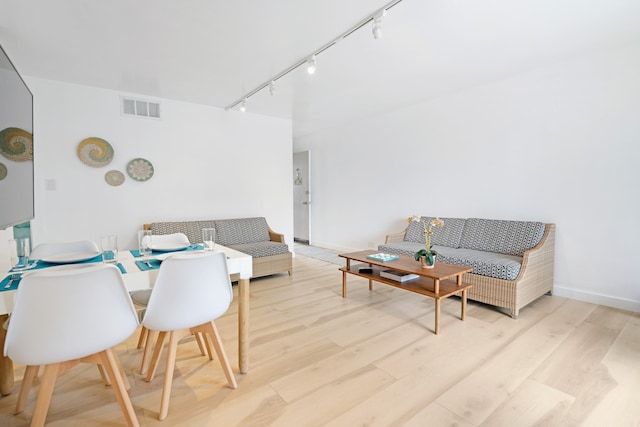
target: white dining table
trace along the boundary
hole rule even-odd
[[[230,275],[238,275],[238,363],[240,372],[244,374],[249,370],[249,282],[252,275],[252,257],[236,250],[216,244],[214,250],[226,253],[228,270]],[[127,290],[131,291],[152,288],[158,273],[158,269],[142,270],[135,264],[138,259],[133,256],[130,251],[120,251],[118,261],[124,268],[126,272],[123,277]],[[14,384],[13,362],[0,353],[0,394],[6,395],[11,394]],[[13,308],[16,290],[0,291],[0,325],[7,319]],[[0,326],[0,348],[4,348],[4,344],[6,336],[6,330]]]

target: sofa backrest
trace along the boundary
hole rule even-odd
[[[431,240],[432,245],[443,246],[458,248],[465,224],[465,218],[440,218],[445,222],[442,228],[432,227],[433,234]],[[405,234],[404,241],[408,241],[421,243],[425,243],[424,229],[422,222],[411,221],[408,226]],[[422,217],[428,227],[429,222],[433,217]]]
[[[466,220],[460,243],[460,248],[471,249],[516,256],[523,256],[525,251],[534,247],[540,242],[543,236],[545,228],[545,224],[541,222],[515,221],[470,218]]]
[[[266,241],[270,240],[267,223],[265,217],[256,217],[254,218],[241,218],[233,219],[215,220],[216,236],[216,242],[224,246],[231,245],[252,243]]]
[[[202,239],[201,228],[214,227],[214,221],[179,221],[177,222],[155,222],[151,224],[151,228],[152,234],[160,235],[164,234],[181,233],[185,234],[191,243],[201,243]]]

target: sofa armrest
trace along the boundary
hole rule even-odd
[[[521,269],[521,273],[516,280],[523,279],[525,274],[530,277],[535,277],[548,283],[553,283],[554,265],[555,239],[555,224],[545,224],[545,230],[541,241],[534,247],[524,252]]]
[[[268,226],[268,231],[270,239],[270,241],[282,243],[286,243],[285,242],[284,234],[278,233],[274,231]]]
[[[406,228],[405,230],[399,233],[392,234],[386,235],[385,240],[385,244],[391,243],[395,243],[404,241],[404,239],[406,232]]]

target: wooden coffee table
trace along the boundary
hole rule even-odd
[[[467,290],[474,285],[462,283],[462,274],[472,272],[472,268],[463,266],[436,262],[433,268],[422,268],[419,263],[411,257],[401,255],[397,260],[385,261],[379,261],[366,257],[379,252],[370,250],[343,254],[338,255],[346,259],[346,268],[339,268],[343,275],[342,288],[342,296],[346,299],[346,278],[348,273],[365,278],[369,280],[369,290],[373,290],[373,281],[430,297],[435,299],[435,334],[439,334],[440,328],[440,316],[441,300],[452,295],[461,294],[461,320],[465,320],[466,312]],[[380,276],[380,272],[389,269],[420,276],[404,282],[400,282]],[[365,266],[373,269],[371,273],[358,271]],[[351,265],[351,261],[355,261],[366,264]]]

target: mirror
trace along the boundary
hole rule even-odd
[[[0,202],[2,206],[0,210],[0,230],[34,218],[34,174],[33,151],[33,96],[1,46],[0,47]]]

